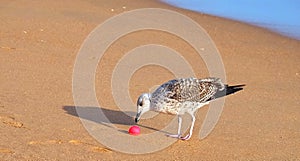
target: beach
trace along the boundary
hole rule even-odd
[[[90,0],[84,1],[77,0],[71,1],[14,1],[4,0],[0,5],[0,68],[1,72],[0,81],[0,160],[300,160],[300,65],[300,41],[285,37],[265,29],[239,22],[173,7],[158,1],[137,0],[127,1]],[[226,82],[233,85],[246,84],[243,90],[227,97],[221,116],[212,132],[205,139],[201,139],[197,136],[203,120],[208,110],[207,106],[200,109],[197,114],[197,120],[192,138],[187,141],[178,140],[173,144],[163,149],[153,153],[135,155],[119,152],[103,145],[91,136],[84,126],[76,113],[72,89],[74,66],[78,52],[85,39],[97,26],[113,16],[132,10],[142,8],[159,8],[171,10],[187,16],[196,22],[206,30],[218,49],[222,59],[226,73]],[[194,49],[186,42],[176,36],[158,31],[147,30],[128,34],[115,42],[107,50],[98,65],[95,76],[95,89],[98,99],[106,109],[119,110],[111,94],[111,81],[114,68],[122,56],[137,46],[148,44],[160,44],[176,50],[190,63],[199,78],[209,76],[205,64]],[[142,92],[148,91],[151,86],[161,84],[175,77],[167,69],[150,65],[136,72],[130,80],[129,93],[134,102]],[[141,124],[158,129],[163,128],[164,124],[156,121],[166,122],[173,116],[165,115],[159,115],[148,120],[142,120]],[[123,130],[129,129],[129,124],[122,125],[123,117],[113,119],[117,127]],[[142,133],[150,133],[154,131],[149,128],[142,128]],[[160,73],[153,77],[153,73]]]

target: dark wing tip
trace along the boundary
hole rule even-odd
[[[217,91],[215,95],[214,94],[214,99],[226,96],[237,92],[244,89],[242,88],[247,85],[243,84],[240,84],[242,85],[235,85],[233,86],[225,85],[225,89],[220,91]]]
[[[247,85],[243,84],[242,85],[238,85],[230,86],[226,85],[225,87],[226,93],[226,95],[228,95],[232,94],[241,90],[243,90],[243,87]]]

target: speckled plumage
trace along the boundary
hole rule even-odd
[[[224,84],[217,78],[209,78],[203,79],[189,78],[185,79],[183,78],[181,79],[177,79],[171,80],[167,82],[162,85],[151,94],[150,95],[150,108],[155,111],[173,114],[181,114],[185,112],[189,108],[197,108],[208,100],[211,99],[218,90],[224,90]]]
[[[148,111],[154,111],[177,115],[178,115],[178,133],[175,135],[169,135],[167,136],[179,138],[183,140],[188,140],[192,135],[192,131],[194,126],[195,118],[194,114],[196,110],[208,104],[212,100],[216,98],[224,96],[235,92],[241,90],[244,85],[232,86],[228,86],[223,84],[219,78],[207,78],[203,79],[189,78],[183,78],[171,80],[163,84],[159,87],[152,93],[145,93],[141,95],[138,99],[137,104],[137,109],[136,122],[138,122],[142,114]],[[189,113],[192,118],[192,123],[190,129],[189,134],[184,137],[181,137],[181,126],[182,120],[181,116],[185,113]]]

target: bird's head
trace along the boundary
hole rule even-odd
[[[137,114],[135,120],[135,122],[138,122],[140,119],[141,115],[150,110],[150,95],[149,93],[145,93],[141,95],[140,95],[137,101]]]

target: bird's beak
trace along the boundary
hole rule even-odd
[[[136,124],[140,119],[141,112],[140,112],[138,113],[137,114],[135,120]]]

